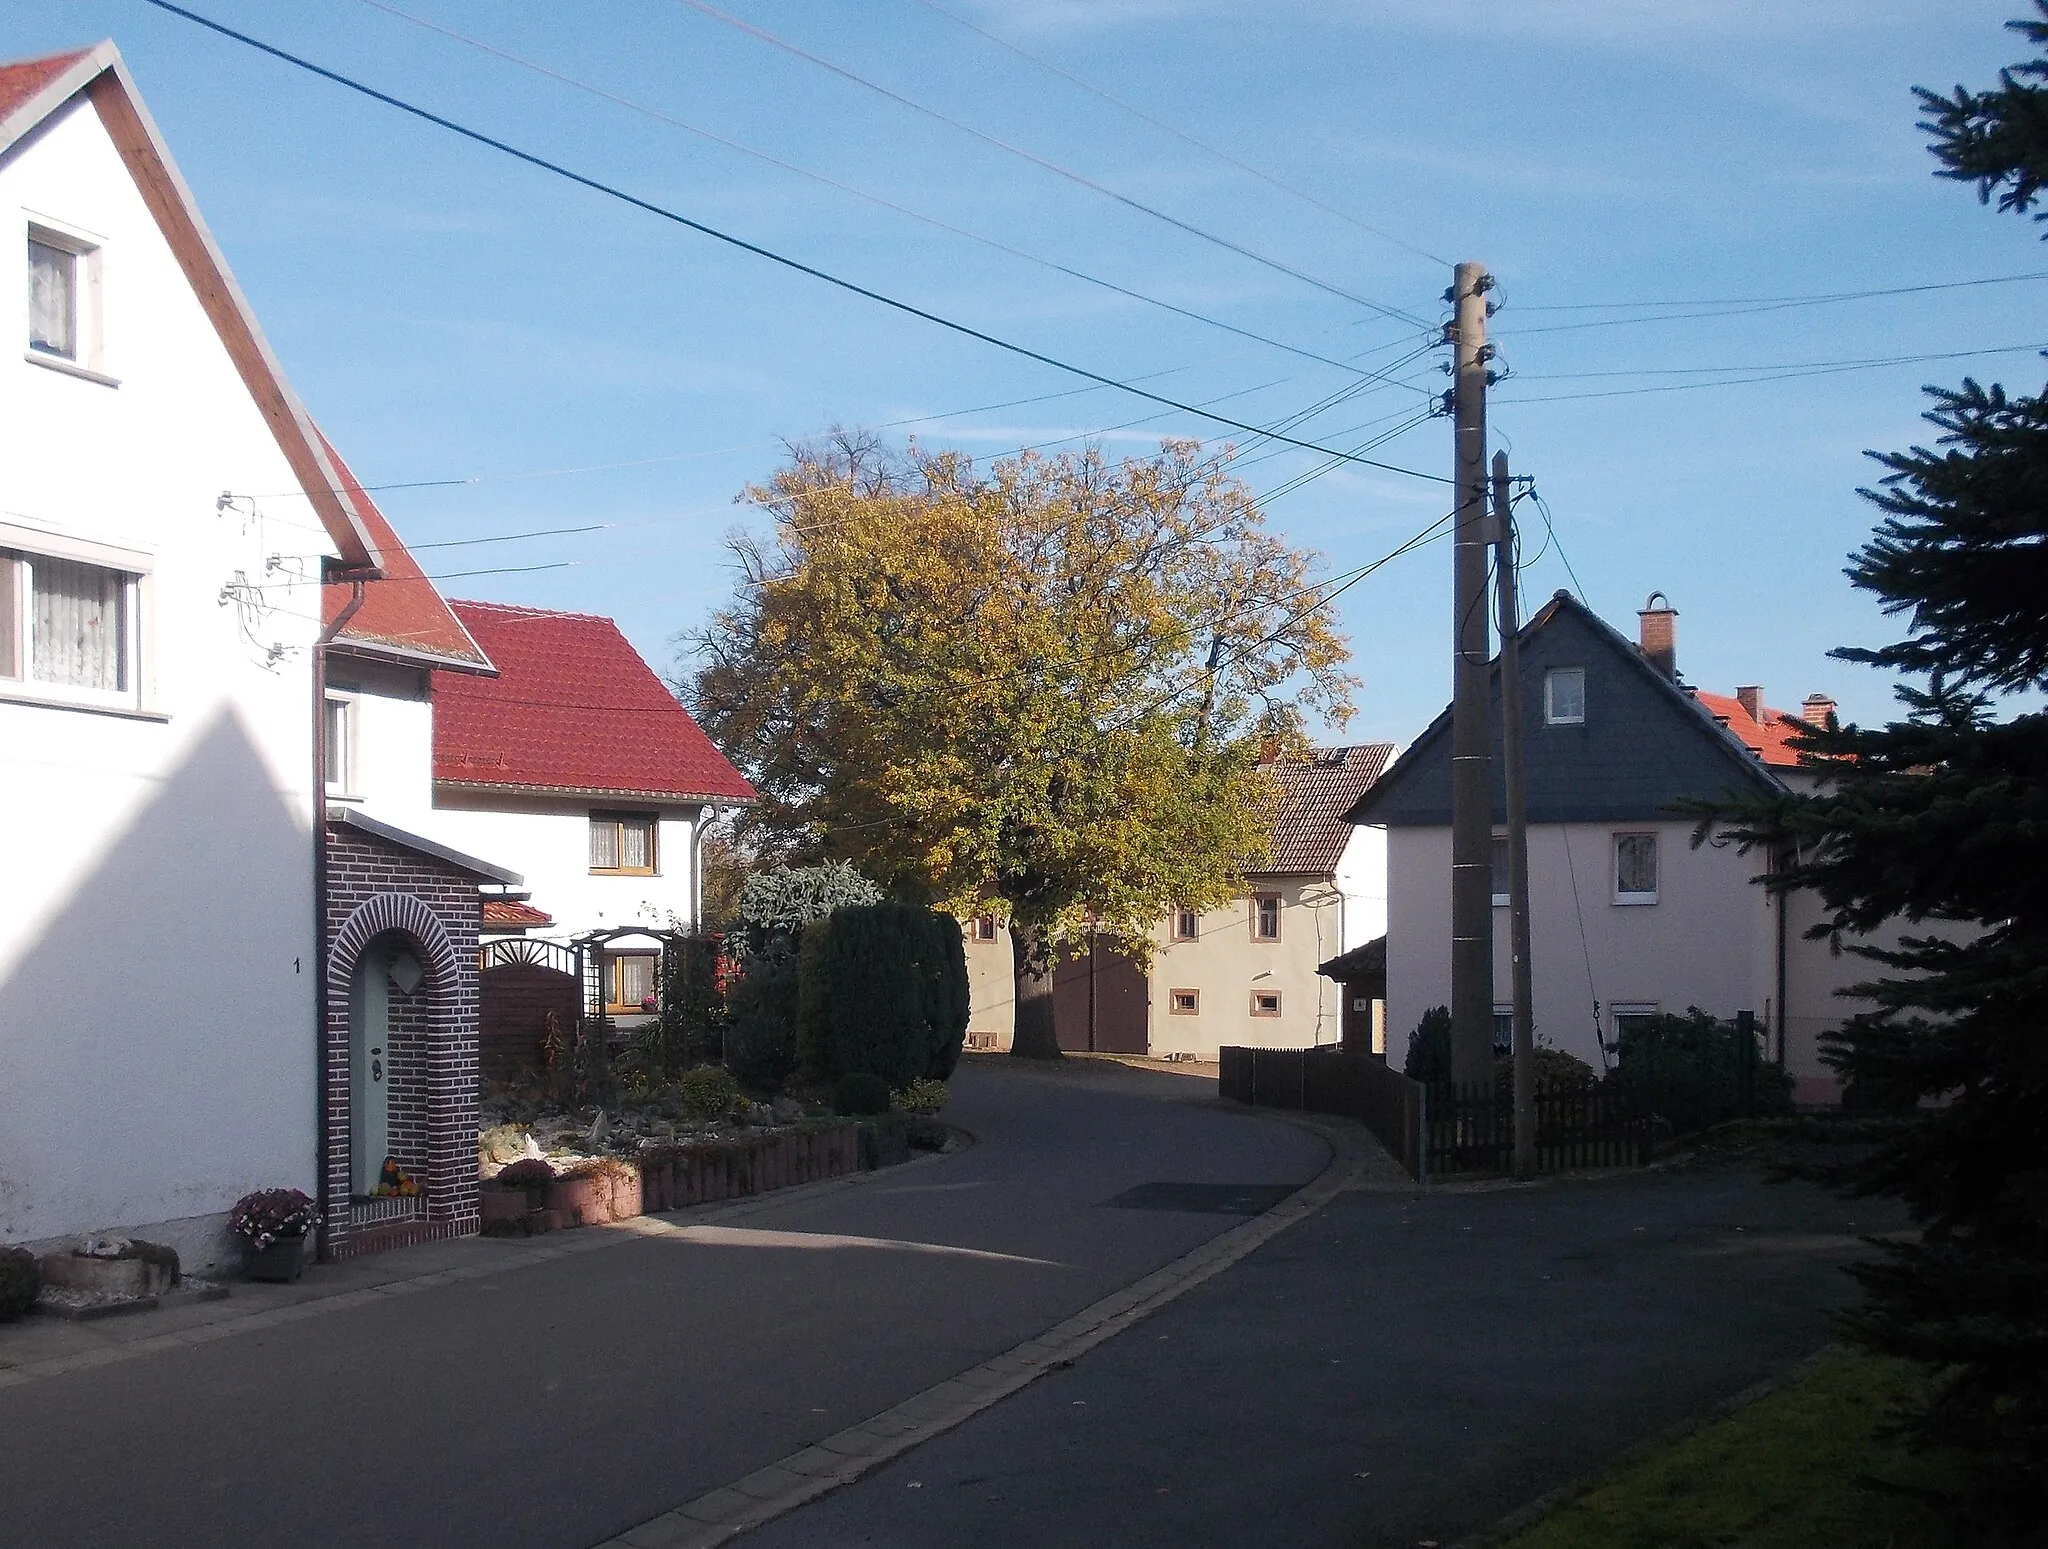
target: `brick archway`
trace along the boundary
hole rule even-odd
[[[326,968],[329,1005],[340,1012],[340,1026],[330,1025],[329,1105],[326,1168],[329,1185],[328,1227],[331,1241],[341,1248],[363,1223],[352,1222],[349,1042],[346,1027],[351,978],[364,951],[382,936],[402,936],[425,968],[426,1019],[425,1078],[425,1220],[442,1228],[464,1225],[472,1231],[477,1213],[475,1147],[475,1076],[476,1046],[474,968],[466,965],[445,923],[430,904],[415,894],[383,891],[362,898],[333,932]]]

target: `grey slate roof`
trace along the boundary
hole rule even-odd
[[[1529,821],[1533,822],[1647,821],[1667,817],[1678,800],[1782,790],[1780,782],[1697,702],[1648,663],[1636,646],[1568,594],[1559,591],[1519,632]],[[1350,821],[1395,826],[1448,826],[1451,820],[1450,715],[1448,707],[1347,814]],[[1583,725],[1550,725],[1545,722],[1544,683],[1547,670],[1568,666],[1584,667],[1586,711]],[[1499,734],[1500,673],[1497,659],[1491,673],[1493,821],[1506,821]]]
[[[1255,875],[1331,875],[1353,828],[1347,814],[1393,759],[1393,744],[1369,744],[1314,750],[1303,760],[1287,760],[1267,767],[1281,787],[1282,797],[1271,829],[1270,858],[1253,870]]]

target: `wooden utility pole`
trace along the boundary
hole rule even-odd
[[[1493,1035],[1489,638],[1486,579],[1488,501],[1485,406],[1489,360],[1486,294],[1493,285],[1484,265],[1467,261],[1456,266],[1453,291],[1455,469],[1454,686],[1452,713],[1452,856],[1451,1031],[1453,1080],[1461,1087],[1492,1087]]]
[[[1502,735],[1508,856],[1511,942],[1514,1169],[1518,1177],[1532,1177],[1536,1169],[1536,1122],[1534,1092],[1533,996],[1528,889],[1526,786],[1518,638],[1519,623],[1510,481],[1506,452],[1495,452],[1491,465],[1500,652]]]

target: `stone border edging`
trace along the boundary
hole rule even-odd
[[[957,1156],[975,1141],[970,1131],[948,1126],[968,1142],[957,1149],[923,1155],[893,1166],[856,1172],[714,1204],[528,1238],[473,1238],[494,1251],[491,1259],[300,1300],[157,1335],[0,1368],[0,1390],[157,1353],[209,1343],[245,1331],[257,1331],[371,1304],[381,1299],[499,1274],[667,1232],[674,1222],[697,1224],[740,1218],[787,1204],[810,1200]]]
[[[1090,1305],[1039,1336],[991,1358],[872,1417],[599,1543],[594,1549],[709,1549],[857,1480],[880,1465],[957,1426],[1048,1373],[1072,1365],[1075,1359],[1235,1264],[1285,1230],[1321,1210],[1366,1169],[1367,1156],[1356,1132],[1303,1124],[1326,1141],[1332,1152],[1322,1171],[1279,1204]]]
[[[1607,1482],[1614,1475],[1678,1443],[1715,1422],[1728,1417],[1773,1394],[1813,1370],[1836,1346],[1832,1341],[1785,1370],[1625,1448],[1603,1464],[1530,1501],[1490,1525],[1456,1540],[1449,1549],[1487,1549],[1526,1529]]]

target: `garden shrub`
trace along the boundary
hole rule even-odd
[[[37,1256],[27,1249],[18,1247],[0,1247],[0,1322],[12,1321],[21,1317],[33,1308],[41,1289],[41,1272]]]
[[[920,1114],[935,1113],[944,1108],[949,1100],[949,1091],[942,1080],[927,1078],[910,1083],[908,1087],[890,1093],[890,1107],[896,1110]]]
[[[806,926],[843,907],[873,904],[882,901],[882,891],[849,863],[837,862],[813,867],[776,869],[749,875],[741,887],[737,921],[727,937],[728,949],[740,960],[764,950],[778,936],[793,946]]]
[[[957,920],[915,905],[885,902],[842,908],[806,929],[799,961],[797,1028],[800,1065],[829,1080],[855,1070],[872,1072],[896,1090],[956,1063],[966,1023],[966,972]]]
[[[840,1079],[835,1090],[834,1107],[839,1114],[851,1116],[873,1116],[887,1113],[891,1107],[890,1089],[882,1078],[866,1072],[851,1072]]]
[[[1534,1051],[1535,1080],[1539,1088],[1579,1087],[1596,1085],[1600,1074],[1584,1061],[1561,1050],[1539,1046]],[[1496,1057],[1494,1078],[1497,1088],[1511,1089],[1513,1078],[1513,1059],[1511,1054]]]
[[[780,938],[746,956],[739,977],[728,992],[725,1037],[725,1065],[741,1083],[759,1089],[778,1088],[798,1067],[796,1027],[798,990],[798,960],[794,947]]]
[[[513,1162],[501,1170],[492,1181],[498,1187],[522,1189],[530,1193],[541,1190],[557,1178],[556,1170],[546,1161],[535,1157]]]
[[[1790,1077],[1764,1058],[1759,1044],[1760,1028],[1746,1038],[1737,1022],[1718,1019],[1693,1007],[1683,1016],[1668,1014],[1631,1023],[1620,1037],[1615,1068],[1609,1079],[1650,1114],[1665,1119],[1678,1134],[1700,1130],[1745,1114],[1744,1085],[1749,1087],[1748,1113],[1756,1115],[1783,1115],[1792,1113]]]
[[[708,1120],[726,1113],[740,1097],[739,1086],[731,1074],[720,1066],[705,1065],[684,1073],[677,1084],[686,1117],[693,1120]]]
[[[1452,1079],[1451,1018],[1448,1006],[1438,1006],[1425,1012],[1410,1038],[1403,1071],[1410,1079],[1432,1086],[1450,1083]]]

